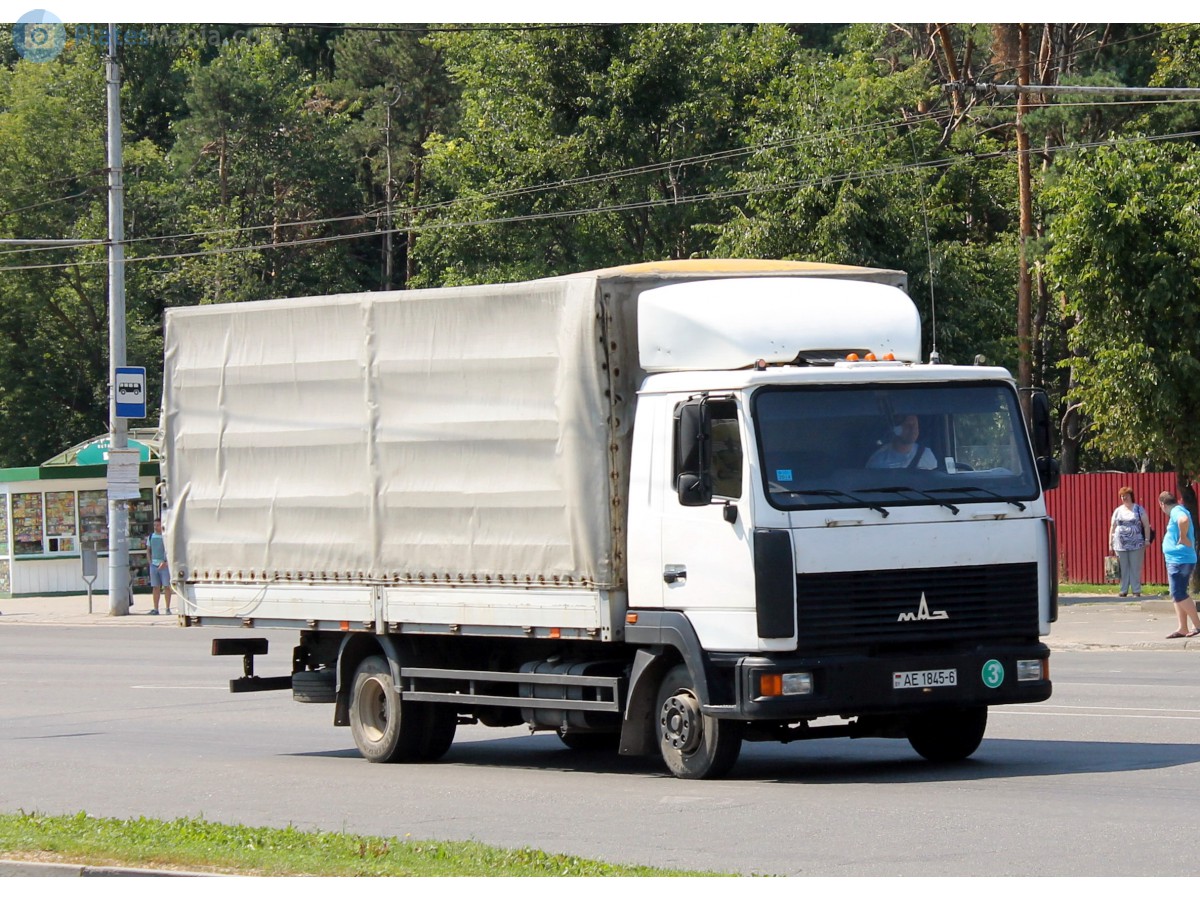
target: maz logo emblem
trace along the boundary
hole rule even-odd
[[[920,600],[917,613],[901,613],[898,617],[897,621],[902,622],[936,620],[942,620],[950,618],[945,610],[930,611],[923,591]]]

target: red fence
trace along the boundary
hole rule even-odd
[[[1060,578],[1064,581],[1095,584],[1104,583],[1104,558],[1109,552],[1108,536],[1111,514],[1119,504],[1118,489],[1124,485],[1132,488],[1136,501],[1144,506],[1156,535],[1155,545],[1146,547],[1142,580],[1147,583],[1166,584],[1166,574],[1160,541],[1167,522],[1158,505],[1157,496],[1164,490],[1176,491],[1175,473],[1100,473],[1062,476],[1060,488],[1046,493],[1047,507],[1057,526]]]

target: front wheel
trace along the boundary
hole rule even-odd
[[[672,669],[664,679],[658,693],[656,729],[662,756],[672,774],[679,778],[692,779],[718,778],[728,773],[738,758],[742,741],[741,723],[703,715],[691,676],[686,666],[681,664]]]
[[[906,735],[912,748],[925,759],[937,763],[956,762],[967,758],[973,754],[979,746],[985,733],[987,722],[987,706],[982,706],[968,709],[927,712],[913,717],[906,725]]]

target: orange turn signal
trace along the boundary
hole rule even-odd
[[[760,696],[767,697],[775,697],[782,696],[783,691],[782,674],[762,674],[760,677]]]

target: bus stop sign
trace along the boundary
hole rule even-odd
[[[144,367],[118,367],[115,369],[114,390],[116,399],[115,410],[116,416],[124,418],[146,418],[146,371]]]

